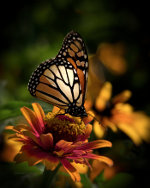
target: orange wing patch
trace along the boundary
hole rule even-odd
[[[37,99],[38,98],[42,100],[55,106],[55,105],[59,107],[60,108],[67,109],[68,108],[66,103],[66,105],[65,105],[57,100],[51,97],[47,96],[44,94],[37,91],[36,92]]]
[[[79,49],[81,50],[82,48],[81,44],[79,43],[81,42],[75,41],[74,42]]]
[[[71,58],[67,58],[67,62],[68,60],[77,71],[77,66],[73,59]]]
[[[40,82],[41,82],[51,85],[47,78],[46,77],[42,75],[40,78]]]
[[[85,66],[85,62],[83,60],[81,63],[82,68],[83,67]]]
[[[78,48],[73,44],[70,45],[71,49],[75,52],[78,52]]]
[[[73,51],[69,48],[68,47],[68,52],[71,57],[75,57],[75,52]]]
[[[79,57],[84,56],[84,52],[82,51],[81,51],[77,53],[78,58]]]
[[[40,91],[42,91],[48,94],[53,96],[57,96],[57,98],[59,98],[66,103],[69,101],[65,100],[67,99],[62,96],[64,95],[60,95],[62,94],[57,90],[50,87],[41,83],[37,86],[37,88],[36,89]]]
[[[84,78],[85,80],[84,76],[83,71],[79,69],[77,69],[77,73],[80,81],[82,93],[84,96],[85,89]]]

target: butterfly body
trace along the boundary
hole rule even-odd
[[[87,115],[84,106],[86,88],[88,71],[88,58],[84,43],[82,39],[78,33],[72,31],[68,34],[64,40],[62,47],[59,52],[57,56],[53,59],[47,60],[39,65],[37,69],[33,73],[28,84],[28,88],[31,94],[32,95],[44,101],[57,106],[60,108],[65,110],[65,113],[69,113],[70,115],[83,117]]]

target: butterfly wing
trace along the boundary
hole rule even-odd
[[[84,104],[86,85],[87,82],[88,60],[84,42],[78,33],[74,32],[70,32],[65,38],[61,49],[55,59],[48,60],[40,64],[37,69],[33,73],[28,84],[28,88],[31,94],[36,97],[40,99],[64,109],[68,109],[71,104],[73,104],[76,106],[81,106]]]
[[[88,57],[85,45],[83,40],[79,34],[77,32],[71,31],[65,38],[61,49],[59,52],[58,57],[66,59],[73,67],[76,71],[80,82],[82,94],[83,96],[83,102],[84,104],[86,89],[87,85],[88,71]]]

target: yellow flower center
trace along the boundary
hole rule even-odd
[[[50,112],[45,116],[46,127],[45,132],[47,133],[49,132],[53,134],[54,143],[55,142],[59,142],[57,141],[64,139],[62,140],[71,141],[75,141],[79,135],[83,135],[85,132],[85,125],[83,121],[78,117],[73,117],[70,115],[66,114],[64,115],[56,113]]]

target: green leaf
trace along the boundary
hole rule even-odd
[[[105,181],[104,174],[104,170],[95,178],[94,182],[100,187],[104,185],[103,184]]]
[[[30,107],[32,105],[28,102],[22,101],[9,101],[9,102],[1,106],[3,107],[0,108],[4,108],[11,109],[20,108],[24,106]]]
[[[48,187],[52,187],[51,186],[55,179],[59,169],[61,165],[61,163],[59,163],[57,167],[56,166],[55,170],[51,171],[52,170],[47,170],[46,167],[43,173],[41,185],[40,187],[46,187],[44,188]]]
[[[43,171],[39,168],[35,166],[30,166],[26,163],[28,162],[22,162],[24,163],[16,164],[13,163],[12,168],[15,172],[15,173],[20,174],[27,174],[25,173],[30,174],[28,173],[41,174],[42,172]]]
[[[31,173],[36,174],[34,173],[39,174],[43,173],[41,172],[43,171],[39,168],[35,166],[29,166],[27,162],[23,162],[18,164],[14,163],[4,163],[0,164],[1,169],[2,167],[6,169],[8,169],[12,171],[16,174],[27,174]]]
[[[125,173],[118,173],[117,175],[110,180],[108,180],[102,183],[101,188],[128,188],[133,187],[133,184],[134,178],[131,174]]]
[[[38,168],[35,166],[32,167],[28,166],[27,162],[25,162],[23,163],[18,164],[12,163],[0,163],[0,187],[5,188],[9,187],[14,188],[27,188],[25,187],[31,188],[36,187],[38,186],[35,186],[39,180],[39,178],[42,173],[42,171]]]
[[[31,104],[27,102],[19,101],[11,101],[6,104],[1,106],[0,111],[0,115],[1,113],[0,117],[0,121],[10,118],[15,117],[21,115],[20,108],[24,106],[29,107],[31,107]]]
[[[80,174],[81,176],[81,182],[83,186],[84,187],[88,188],[92,188],[92,183],[88,177],[87,174]]]

